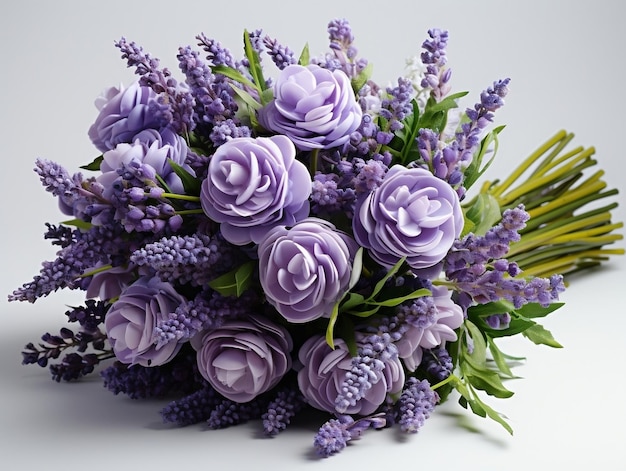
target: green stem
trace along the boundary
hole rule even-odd
[[[199,208],[195,209],[193,209],[176,211],[176,214],[181,215],[187,215],[202,214],[204,213],[203,209]]]
[[[451,382],[461,381],[455,376],[456,375],[450,374],[447,378],[434,385],[431,386],[431,390],[435,390]]]
[[[114,267],[110,264],[106,265],[104,265],[84,273],[79,277],[84,278],[85,278],[108,270],[113,268]]]
[[[521,177],[524,172],[530,168],[533,164],[553,147],[558,144],[566,140],[569,141],[574,135],[568,134],[564,131],[560,131],[547,141],[528,157],[493,191],[493,195],[497,197],[503,194],[517,179]]]
[[[200,198],[201,197],[188,195],[180,194],[166,192],[161,195],[161,196],[165,198],[182,200],[194,202],[200,202]]]
[[[315,175],[318,169],[319,149],[313,149],[310,154],[309,168],[310,174],[312,178],[316,176]]]

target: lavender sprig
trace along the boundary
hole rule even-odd
[[[176,80],[171,76],[171,72],[166,68],[160,68],[160,61],[148,53],[144,53],[143,48],[137,45],[134,41],[130,43],[123,37],[114,44],[122,53],[122,59],[126,59],[128,67],[135,67],[135,73],[140,76],[140,84],[152,88],[159,96],[156,102],[150,103],[150,111],[159,117],[163,127],[170,126],[178,133],[184,135],[189,133],[194,129],[193,111],[195,104],[194,97],[186,90],[179,87]]]
[[[324,457],[328,457],[342,451],[348,444],[352,440],[358,439],[366,429],[382,429],[388,424],[384,413],[366,417],[360,418],[355,421],[351,416],[345,415],[340,415],[328,421],[320,428],[315,437],[313,444],[318,455]]]
[[[429,382],[412,377],[409,378],[401,395],[397,403],[398,417],[397,421],[402,431],[408,433],[417,433],[420,428],[424,425],[425,420],[429,418],[439,400],[439,396],[436,391],[431,390]]]

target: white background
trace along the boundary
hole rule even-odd
[[[0,331],[0,459],[12,469],[150,469],[187,469],[197,466],[208,469],[374,469],[374,465],[409,466],[419,469],[506,470],[587,468],[610,470],[626,469],[624,448],[626,409],[623,401],[626,321],[623,293],[626,257],[619,257],[589,276],[576,278],[562,298],[568,304],[544,322],[565,348],[556,350],[519,340],[502,345],[505,352],[528,357],[515,372],[524,378],[507,384],[516,392],[512,399],[490,403],[508,416],[516,434],[512,437],[492,422],[473,416],[452,402],[439,409],[417,435],[405,438],[390,430],[370,432],[336,457],[319,461],[311,451],[312,438],[320,422],[303,420],[275,439],[261,439],[258,422],[220,431],[209,431],[200,425],[175,430],[160,423],[161,401],[137,402],[105,391],[98,376],[75,384],[54,384],[45,369],[20,365],[22,345],[65,325],[65,304],[81,304],[80,293],[60,292],[31,304],[6,302],[6,295],[38,273],[42,261],[54,258],[54,248],[43,240],[44,223],[61,221],[54,199],[44,191],[32,169],[36,156],[55,160],[73,172],[97,155],[86,134],[96,114],[92,101],[106,87],[133,80],[113,43],[122,36],[135,41],[177,73],[176,48],[194,43],[200,32],[218,40],[240,58],[242,30],[261,29],[298,52],[307,41],[314,55],[327,51],[327,21],[340,16],[350,20],[360,54],[375,64],[374,78],[384,86],[403,72],[405,58],[417,54],[429,28],[437,27],[450,30],[448,53],[454,91],[469,90],[468,106],[496,79],[510,77],[512,81],[504,109],[497,113],[497,124],[505,124],[499,156],[489,176],[501,175],[561,127],[576,134],[576,144],[595,147],[608,184],[621,190],[616,220],[626,221],[624,193],[624,37],[619,1],[378,1],[279,2],[274,0],[225,2],[173,1],[23,1],[4,4],[0,18],[0,135],[2,166],[0,177],[2,327]]]

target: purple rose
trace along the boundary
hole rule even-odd
[[[158,129],[160,124],[149,111],[148,105],[151,100],[156,98],[157,94],[149,87],[141,86],[136,80],[127,89],[122,86],[109,88],[96,101],[96,106],[100,112],[88,133],[91,140],[97,149],[104,152],[115,148],[117,144],[133,142],[136,134],[145,129],[154,128]]]
[[[154,330],[158,323],[167,320],[180,304],[185,302],[185,298],[178,293],[171,284],[161,281],[155,277],[144,277],[139,279],[125,290],[107,312],[104,323],[107,335],[117,359],[121,362],[127,364],[138,364],[144,366],[156,366],[164,364],[171,360],[179,350],[182,344],[175,342],[171,342],[164,344],[158,344],[154,335]]]
[[[97,270],[103,266],[100,264],[85,272],[98,271],[90,277],[88,286],[86,288],[86,298],[98,298],[102,300],[109,300],[118,298],[121,294],[135,279],[136,275],[134,266],[117,266],[100,271]]]
[[[335,350],[331,349],[322,335],[316,335],[305,341],[298,353],[299,359],[303,366],[298,372],[298,380],[299,388],[308,403],[315,408],[335,414],[335,403],[346,375],[352,368],[352,358],[344,341],[340,339],[335,339]],[[385,361],[385,367],[380,371],[375,372],[369,379],[371,387],[366,390],[362,398],[342,413],[349,414],[369,415],[375,412],[385,401],[388,394],[396,394],[401,392],[405,379],[404,373],[400,360],[396,357]]]
[[[457,341],[456,329],[461,326],[464,320],[463,309],[451,299],[452,291],[442,286],[433,286],[431,290],[435,308],[435,316],[426,327],[411,326],[396,345],[401,359],[408,370],[413,372],[418,367],[422,360],[423,349],[431,349],[449,342]]]
[[[202,332],[192,338],[191,343],[197,352],[197,363],[200,372],[213,388],[226,398],[239,403],[245,403],[275,386],[290,369],[292,364],[290,353],[293,347],[291,337],[287,330],[260,316],[252,315],[245,320],[234,320],[226,322],[216,329]]]
[[[200,198],[203,210],[209,218],[221,224],[221,231],[225,239],[236,245],[245,245],[251,242],[258,243],[271,227],[281,224],[290,225],[307,216],[309,211],[308,197],[311,191],[311,180],[306,166],[296,159],[296,150],[292,142],[285,136],[278,135],[270,137],[251,138],[247,137],[235,138],[220,146],[210,159],[207,178],[202,182]]]
[[[331,71],[316,65],[289,65],[280,72],[274,87],[274,100],[259,111],[259,121],[266,129],[289,136],[298,148],[304,150],[337,147],[347,142],[351,133],[359,127],[362,117],[362,110],[356,99],[348,76],[341,70]]]
[[[346,234],[336,230],[332,224],[318,218],[307,218],[288,229],[282,225],[270,231],[258,247],[260,281],[267,299],[287,321],[294,323],[304,323],[323,316],[329,316],[335,303],[344,295],[349,288],[352,272],[352,264],[358,246],[354,240]]]
[[[435,266],[444,258],[461,231],[464,223],[463,215],[457,194],[448,183],[436,177],[430,171],[420,168],[406,168],[396,164],[388,171],[379,187],[357,202],[353,222],[353,230],[356,240],[369,250],[370,255],[379,263],[386,267],[392,267],[401,257],[407,257],[407,262],[415,271]]]
[[[131,165],[142,166],[147,179],[154,180],[156,175],[160,176],[173,192],[184,193],[184,188],[180,177],[175,173],[170,164],[170,160],[192,172],[185,162],[187,154],[187,147],[182,138],[169,130],[158,131],[154,130],[145,130],[138,135],[142,138],[130,143],[120,143],[113,149],[104,152],[100,167],[101,174],[96,179],[104,188],[104,197],[109,198],[112,193],[112,185],[120,177],[118,170],[123,167]]]

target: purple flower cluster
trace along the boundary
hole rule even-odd
[[[93,174],[71,173],[57,163],[39,158],[35,169],[45,189],[57,198],[62,213],[75,218],[59,226],[49,225],[44,237],[57,247],[57,259],[44,263],[40,274],[8,297],[31,302],[61,288],[85,290],[86,306],[68,311],[68,318],[81,328],[43,337],[43,345],[27,344],[23,362],[51,366],[54,380],[73,380],[92,372],[97,364],[111,357],[117,360],[101,373],[108,390],[135,398],[182,394],[162,410],[163,421],[184,425],[205,421],[210,428],[220,428],[258,418],[266,435],[279,434],[302,408],[318,409],[332,416],[318,431],[313,445],[322,457],[339,452],[366,430],[398,425],[404,433],[417,432],[450,388],[465,384],[478,376],[478,390],[497,381],[472,358],[472,375],[463,375],[464,348],[472,343],[469,308],[506,300],[516,309],[530,302],[547,308],[563,288],[562,278],[523,277],[519,266],[505,258],[511,244],[518,241],[529,214],[521,207],[504,211],[500,222],[480,236],[463,230],[473,208],[463,204],[465,174],[480,144],[480,137],[507,93],[508,79],[494,83],[466,113],[455,133],[444,132],[445,110],[453,108],[446,54],[447,32],[433,29],[423,45],[422,64],[426,71],[420,86],[431,95],[426,103],[419,102],[413,81],[402,76],[391,86],[382,88],[371,79],[367,60],[358,57],[351,26],[339,18],[328,23],[329,52],[316,58],[297,57],[292,50],[258,30],[245,34],[245,57],[238,61],[218,42],[201,34],[196,37],[201,50],[181,46],[176,57],[182,82],[139,46],[122,38],[115,46],[140,78],[129,85],[109,88],[96,101],[97,114],[87,134],[101,155],[82,169]],[[486,334],[507,333],[514,311],[484,316]],[[67,349],[76,349],[53,363]],[[264,70],[273,67],[275,80]]]

